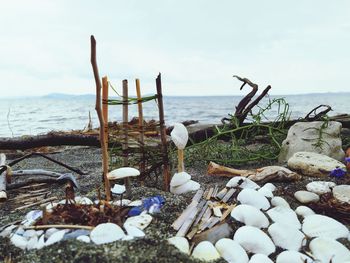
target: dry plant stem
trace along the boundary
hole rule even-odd
[[[139,166],[140,172],[143,177],[145,169],[145,158],[144,139],[144,134],[143,115],[142,98],[141,94],[140,83],[139,79],[137,79],[135,80],[136,84],[136,90],[138,102],[138,113],[139,117],[138,122],[140,132],[139,137],[140,146],[141,150],[141,158],[142,160]],[[142,176],[141,183],[141,186],[144,186],[144,180]]]
[[[54,224],[56,225],[42,225],[32,226],[24,227],[25,230],[31,230],[29,229],[38,230],[42,230],[51,228],[64,229],[81,229],[92,230],[95,228],[91,226],[75,225],[58,225]]]
[[[161,75],[160,72],[156,79],[156,83],[158,102],[159,111],[160,131],[162,147],[163,170],[164,186],[164,191],[169,191],[170,179],[170,173],[169,162],[167,146],[166,131],[164,117],[163,97],[162,92]]]
[[[7,199],[7,195],[6,188],[7,184],[6,175],[6,170],[0,174],[0,202],[6,201]],[[0,165],[5,165],[6,163],[6,155],[2,153],[0,155]]]
[[[108,98],[108,80],[107,76],[106,76],[102,78],[102,108],[104,123],[104,133],[106,146],[108,149],[108,102],[107,104]]]
[[[100,141],[102,152],[102,161],[104,185],[105,189],[106,196],[106,200],[109,201],[111,198],[110,185],[109,181],[107,177],[108,169],[108,154],[106,145],[105,140],[104,131],[103,133],[104,121],[103,116],[101,110],[101,84],[97,65],[96,58],[96,42],[94,36],[91,36],[91,62],[93,70],[95,80],[96,88],[96,100],[95,109],[97,113],[100,125]]]
[[[184,172],[184,150],[182,149],[178,149],[178,173],[183,172]]]
[[[17,207],[17,208],[13,210],[13,212],[24,209],[32,207],[38,205],[42,204],[52,201],[59,199],[56,197],[49,197],[51,198],[41,200],[31,204],[22,206],[21,207]]]
[[[128,82],[127,80],[123,80],[123,138],[122,148],[123,156],[123,166],[126,167],[129,165],[128,158]],[[131,194],[130,183],[130,177],[129,179],[128,177],[124,179],[126,190],[126,194],[127,198],[129,198]]]
[[[210,162],[208,166],[207,171],[208,175],[223,176],[229,177],[240,176],[244,176],[246,177],[251,174],[248,170],[240,170],[223,166],[217,164],[213,162]]]

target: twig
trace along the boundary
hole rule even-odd
[[[328,105],[325,105],[321,104],[313,109],[306,115],[304,119],[308,121],[315,121],[320,119],[324,116],[330,111],[333,109]],[[315,112],[319,109],[323,107],[327,108],[321,111],[322,112],[317,113]],[[313,118],[312,116],[311,118],[311,114],[314,114]]]
[[[32,226],[24,227],[25,230],[31,230],[29,229],[38,230],[42,230],[52,228],[63,229],[61,228],[68,229],[81,229],[92,230],[95,228],[91,226],[75,225],[59,225],[53,224],[55,225],[42,225]]]
[[[32,207],[38,205],[43,204],[48,202],[53,201],[58,199],[58,197],[54,197],[56,196],[52,197],[42,200],[26,205],[19,207],[17,207],[17,208],[13,210],[13,212],[24,209]]]

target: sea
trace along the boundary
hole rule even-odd
[[[94,128],[98,126],[98,120],[95,108],[95,99],[94,95],[84,95],[78,96],[59,94],[52,94],[47,96],[37,97],[0,98],[0,137],[15,137],[19,136],[44,134],[50,131],[67,131],[81,129],[87,126],[90,112]],[[211,96],[179,97],[165,96],[164,101],[165,121],[167,125],[187,120],[196,120],[203,124],[218,124],[223,117],[227,117],[234,112],[237,105],[243,96]],[[288,103],[291,118],[299,118],[303,117],[315,107],[321,104],[331,105],[332,109],[329,115],[335,115],[339,114],[350,113],[350,93],[328,93],[293,95],[285,95],[265,97],[254,110],[256,113],[260,108],[264,108],[271,100],[282,98]],[[153,100],[143,103],[144,118],[147,120],[153,119],[157,120],[159,119],[157,102]],[[116,105],[114,106],[109,106],[109,121],[116,121],[120,122],[122,118],[122,106]],[[264,113],[264,119],[269,120],[273,120],[278,115],[278,106],[274,105],[272,108]],[[129,108],[129,119],[137,115],[137,105],[131,105]]]

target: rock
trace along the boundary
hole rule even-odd
[[[135,201],[131,201],[130,204],[129,202],[127,206],[133,207],[137,206],[141,206],[142,204],[142,200],[133,200]]]
[[[189,181],[182,185],[174,187],[170,187],[170,192],[178,195],[190,192],[192,192],[196,191],[200,188],[200,184],[192,180],[189,180]]]
[[[294,193],[294,197],[301,203],[305,204],[307,203],[318,202],[319,200],[319,196],[316,194],[312,192],[306,191],[301,190]]]
[[[288,202],[283,198],[278,196],[276,196],[272,198],[271,201],[271,205],[276,207],[279,206],[287,208],[290,208],[290,206]]]
[[[135,237],[144,237],[145,235],[145,233],[140,229],[134,226],[128,225],[124,225],[124,227],[127,233],[127,235]]]
[[[81,242],[88,243],[90,243],[90,239],[89,236],[83,235],[79,236],[76,238],[76,239]]]
[[[265,214],[255,207],[250,205],[241,204],[234,208],[231,213],[231,217],[232,217],[236,220],[245,224],[246,225],[253,226],[259,228],[267,228],[269,225],[269,221]]]
[[[172,187],[174,187],[182,185],[186,183],[191,180],[191,175],[185,172],[181,172],[179,173],[175,173],[171,180],[170,185]]]
[[[309,152],[296,152],[288,161],[288,167],[295,170],[299,171],[305,175],[317,177],[328,176],[331,171],[337,168],[346,169],[344,164],[336,160],[325,155]]]
[[[124,223],[124,227],[127,226],[133,226],[138,228],[142,230],[146,228],[151,222],[153,217],[148,214],[140,214],[140,215],[127,218],[127,219]]]
[[[238,194],[237,199],[241,204],[245,204],[253,206],[259,209],[265,210],[269,209],[270,205],[269,201],[268,200],[264,195],[260,193],[255,190],[249,188],[245,188]]]
[[[337,185],[333,182],[321,181],[313,181],[315,182],[311,182],[306,185],[306,189],[311,192],[315,193],[319,195],[327,193],[333,191],[330,189]]]
[[[272,239],[275,245],[284,249],[288,250],[292,250],[299,251],[299,250],[302,246],[306,244],[306,239],[304,234],[293,226],[291,227],[285,224],[278,223],[274,223],[268,228],[268,232]]]
[[[15,225],[9,225],[11,226],[7,226],[0,234],[0,237],[6,237],[10,235],[15,228],[16,230],[17,226]]]
[[[243,189],[247,188],[252,189],[256,189],[260,188],[260,186],[251,180],[245,177],[241,176],[236,176],[232,178],[231,178],[227,184],[226,183],[226,187],[231,188],[235,187],[239,187]]]
[[[303,217],[304,219],[307,216],[315,214],[315,212],[310,208],[306,206],[298,206],[295,210],[296,214]]]
[[[91,231],[82,229],[77,229],[79,230],[74,230],[70,232],[65,234],[63,238],[63,240],[74,239],[75,239],[79,236],[85,235],[85,236],[89,235]]]
[[[127,199],[123,199],[121,200],[116,200],[112,202],[113,205],[120,206],[128,206],[131,202],[131,200]]]
[[[35,236],[35,235],[31,237],[28,241],[26,248],[28,250],[36,249],[38,241],[38,236]]]
[[[23,250],[27,247],[27,243],[28,243],[27,239],[22,236],[15,234],[13,234],[10,239],[12,244],[17,247],[22,249]]]
[[[45,235],[44,235],[40,236],[40,237],[35,247],[35,249],[42,249],[45,245]]]
[[[123,231],[118,225],[111,223],[104,223],[97,225],[92,231],[90,235],[91,240],[96,244],[101,244],[110,243],[121,239],[125,237],[125,233]]]
[[[188,254],[189,254],[189,244],[188,240],[184,237],[180,237],[176,236],[168,239],[168,242],[173,245],[183,253]]]
[[[269,187],[264,186],[262,187],[259,189],[258,188],[258,192],[264,195],[265,197],[269,198],[273,198],[274,195],[273,194]]]
[[[291,156],[297,152],[311,152],[323,154],[331,157],[337,160],[342,160],[344,157],[344,153],[342,149],[342,142],[340,136],[342,125],[340,122],[331,121],[328,123],[328,127],[322,130],[322,139],[324,142],[321,147],[315,147],[315,143],[317,142],[317,138],[319,138],[319,131],[324,122],[320,121],[316,121],[314,122],[299,122],[291,126],[288,132],[287,137],[282,143],[281,151],[279,157],[279,162],[286,162]]]
[[[249,258],[245,250],[235,241],[231,239],[227,238],[223,238],[216,242],[215,246],[221,257],[223,258],[228,262],[233,262],[248,263]]]
[[[309,247],[314,258],[317,262],[324,262],[341,263],[345,263],[350,262],[350,251],[343,245],[339,242],[335,240],[327,238],[314,238],[310,243]]]
[[[76,198],[74,199],[77,204],[90,205],[94,204],[92,203],[94,202],[90,199],[86,197],[76,196],[78,197],[74,197]]]
[[[334,219],[330,217],[322,215],[314,214],[316,215],[311,215],[304,218],[302,227],[302,231],[309,237],[322,237],[336,239],[341,238],[345,238],[349,235],[349,231],[346,226]]]
[[[276,190],[276,186],[274,184],[270,183],[266,183],[262,188],[265,188],[271,191],[272,192],[274,192]]]
[[[292,209],[280,206],[277,206],[267,211],[268,216],[275,222],[278,223],[299,229],[301,228],[301,225],[298,219],[296,214]]]
[[[276,263],[314,263],[314,262],[311,258],[306,255],[296,251],[283,251],[278,255],[276,259]]]
[[[123,194],[126,190],[126,189],[125,185],[114,184],[113,189],[112,187],[111,192],[117,195],[119,195]]]
[[[242,226],[235,232],[234,237],[233,239],[237,242],[248,252],[255,253],[259,253],[263,254],[267,256],[273,253],[276,249],[274,244],[267,234],[266,234],[261,230],[257,228],[250,226]]]
[[[53,234],[59,231],[57,228],[50,228],[46,230],[45,233],[45,238],[47,239]]]
[[[194,258],[199,259],[205,261],[210,261],[215,260],[220,258],[220,255],[216,249],[213,244],[208,241],[201,241],[194,249],[192,255]]]
[[[54,233],[49,237],[45,243],[45,246],[48,246],[58,242],[62,240],[66,232],[66,230],[60,230]]]
[[[270,258],[263,254],[254,254],[251,258],[249,262],[250,263],[273,263],[273,262]]]
[[[339,202],[346,203],[350,204],[350,185],[338,185],[333,188],[333,194],[334,198],[336,198]]]
[[[130,167],[123,167],[116,169],[112,171],[107,174],[109,180],[115,180],[124,178],[128,177],[132,177],[139,176],[140,174],[140,173],[137,169]]]

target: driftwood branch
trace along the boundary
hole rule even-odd
[[[319,105],[313,109],[306,115],[304,119],[308,121],[315,121],[319,120],[324,116],[330,111],[333,109],[328,105]],[[321,108],[325,108],[325,109],[317,113],[317,110]]]
[[[96,41],[93,35],[92,35],[90,39],[91,41],[91,63],[95,80],[96,88],[96,100],[95,109],[97,113],[100,125],[100,143],[102,151],[103,169],[103,174],[105,189],[106,196],[106,200],[109,201],[111,198],[110,188],[110,184],[108,178],[107,179],[108,167],[108,155],[105,138],[104,127],[104,121],[101,108],[101,91],[102,87],[100,79],[99,74],[96,58]]]
[[[7,195],[6,191],[7,183],[6,175],[6,171],[3,171],[1,172],[0,173],[0,202],[8,200],[7,199]],[[6,165],[6,155],[2,153],[0,155],[0,166]],[[6,170],[6,168],[4,169]]]

